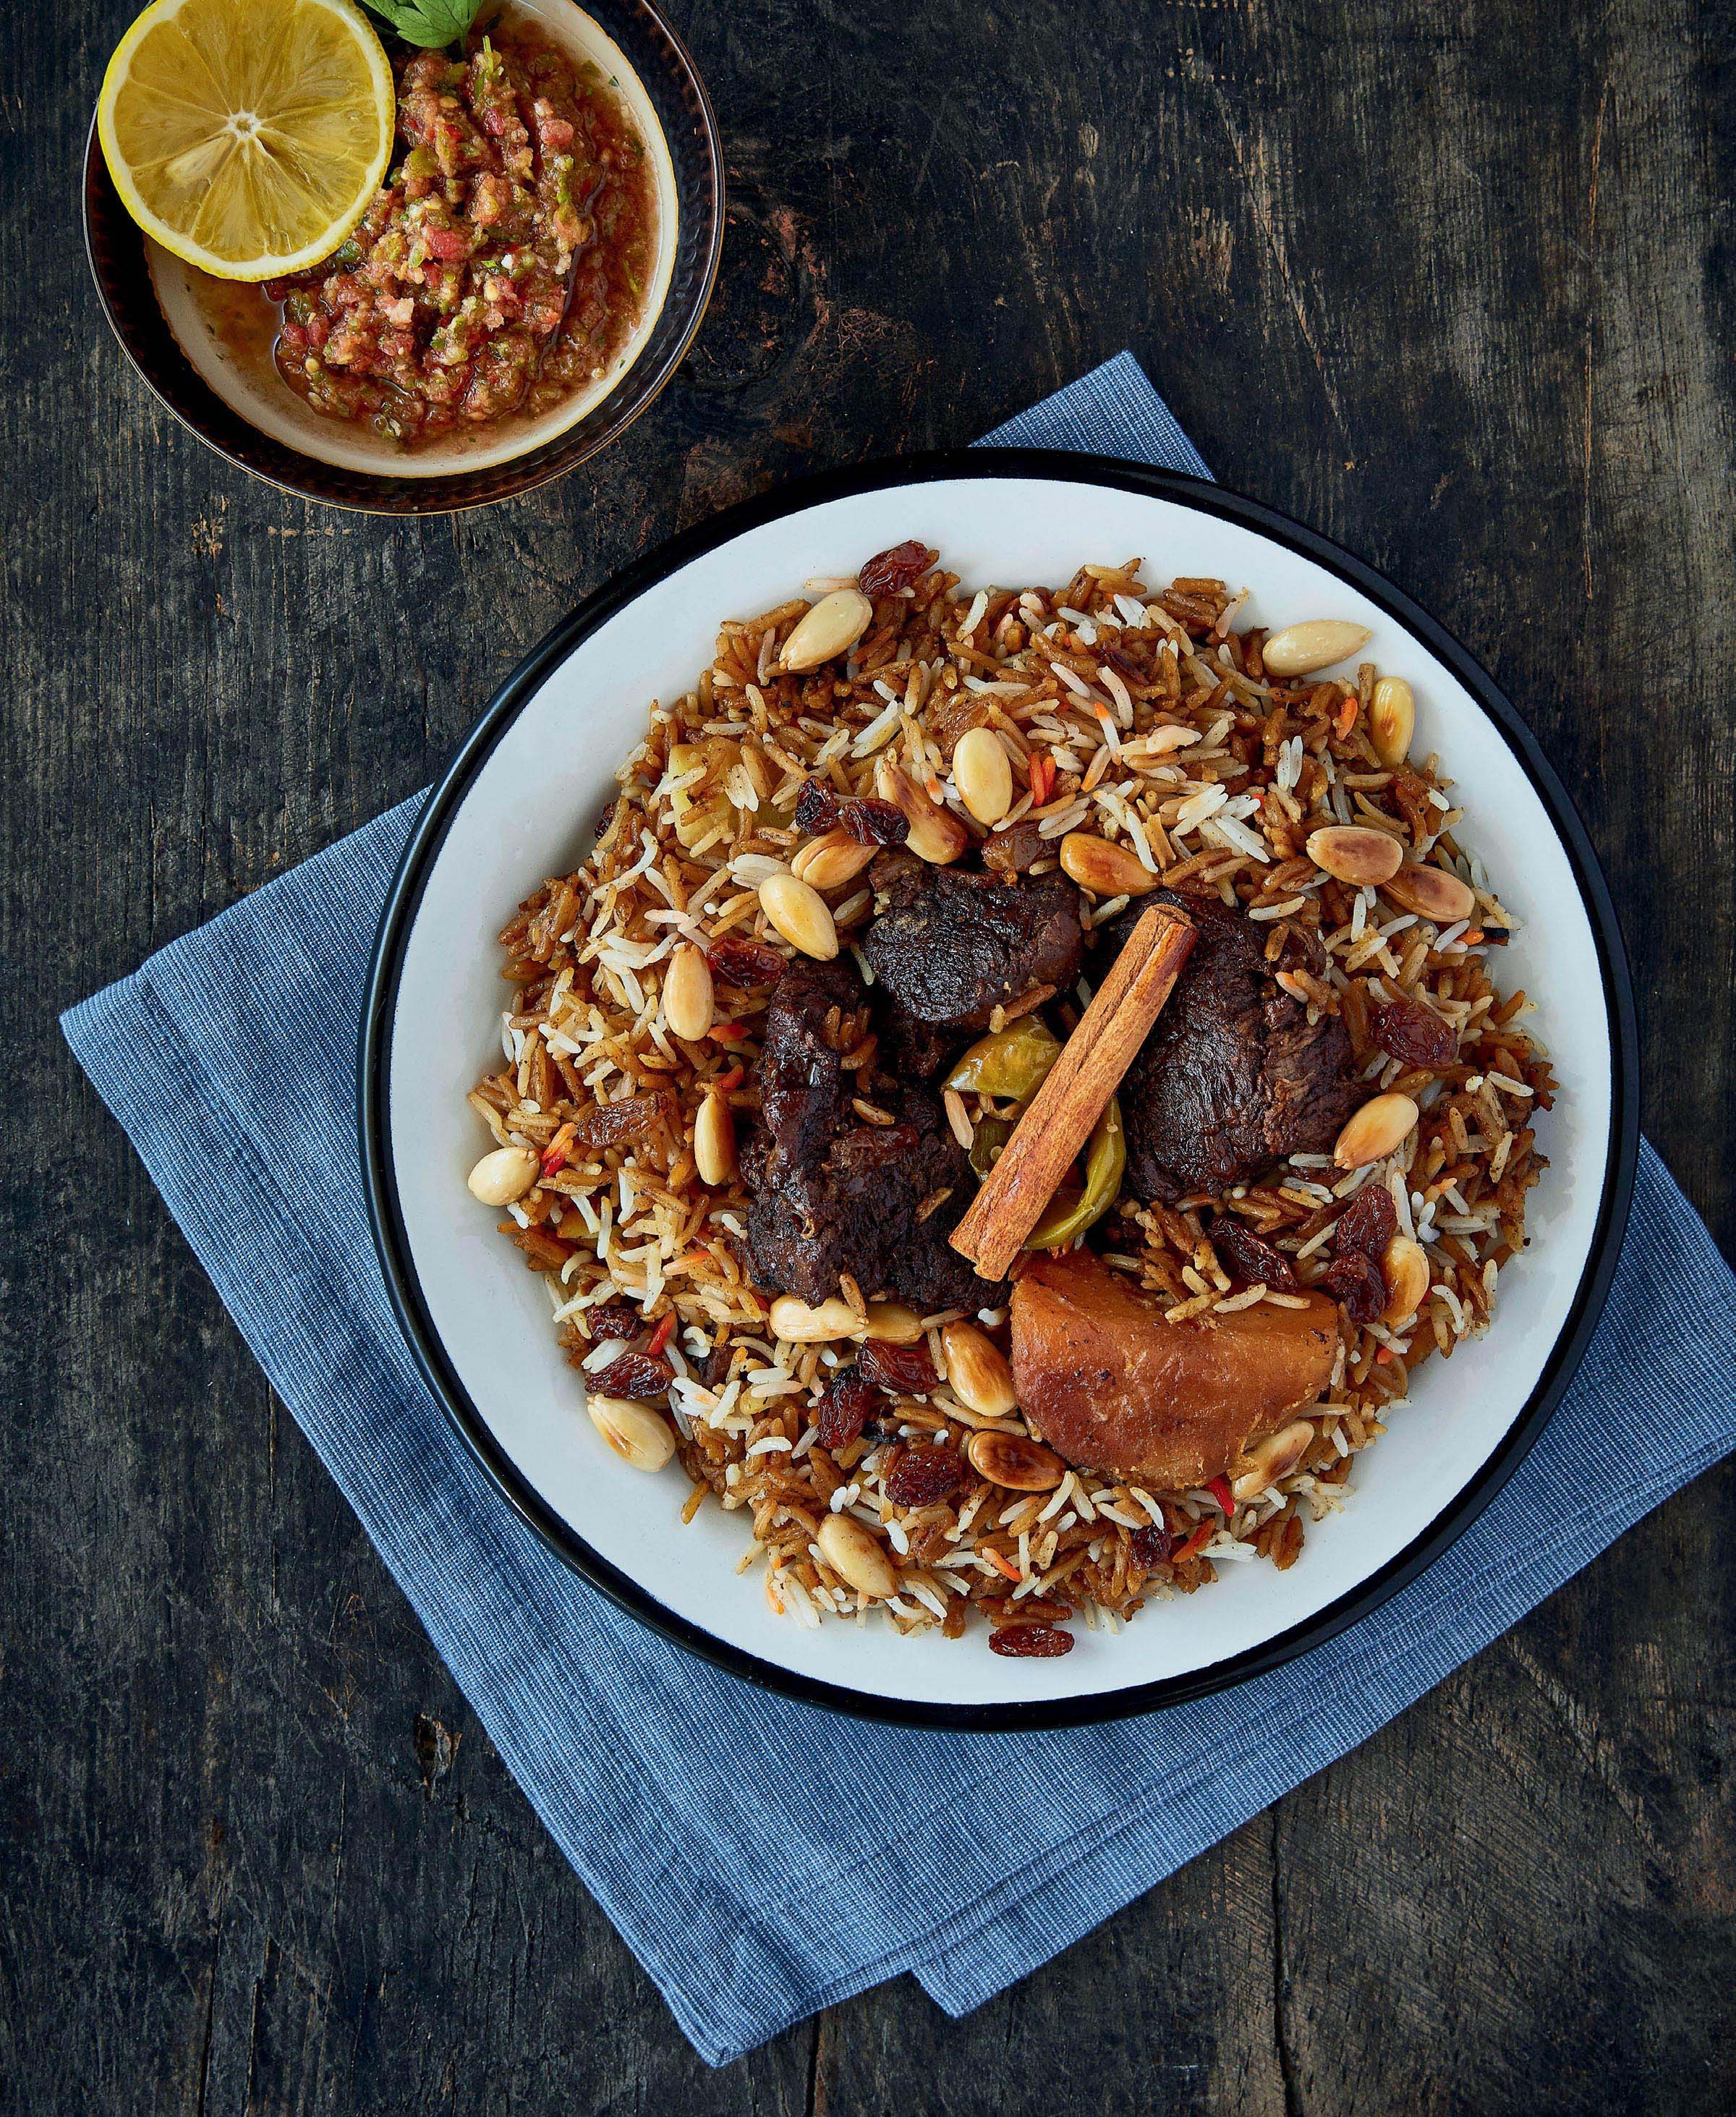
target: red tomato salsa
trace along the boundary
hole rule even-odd
[[[536,417],[610,371],[640,321],[656,256],[656,195],[652,163],[623,100],[594,65],[568,55],[526,21],[505,18],[471,35],[462,62],[436,51],[406,52],[394,62],[398,96],[396,159],[359,226],[324,266],[265,289],[283,309],[274,357],[281,377],[319,413],[362,423],[403,445],[519,414]]]

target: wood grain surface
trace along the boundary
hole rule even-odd
[[[1015,0],[871,11],[824,0],[675,4],[727,129],[732,204],[723,284],[692,360],[654,409],[602,459],[522,502],[416,526],[305,507],[224,467],[159,410],[106,336],[80,252],[76,175],[97,81],[135,0],[73,0],[16,26],[4,95],[0,348],[4,458],[0,923],[9,1089],[3,1136],[4,1515],[0,1516],[0,2104],[16,2111],[826,2113],[1715,2111],[1736,2105],[1730,1990],[1736,1926],[1736,1473],[1707,1475],[1401,1720],[1008,1994],[955,2024],[905,1981],[833,2009],[730,2069],[708,2073],[542,1832],[60,1041],[56,1011],[435,776],[500,676],[572,601],[670,531],[802,470],[974,436],[1125,345],[1140,354],[1217,474],[1342,540],[1439,614],[1519,703],[1582,806],[1614,886],[1637,967],[1649,1132],[1729,1248],[1734,896],[1736,13],[1709,0],[1163,0],[1091,12]]]

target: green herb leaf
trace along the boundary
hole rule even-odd
[[[428,49],[461,44],[477,12],[481,0],[363,0],[370,11],[388,23],[405,41]]]

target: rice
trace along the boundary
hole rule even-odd
[[[1504,916],[1430,763],[1387,771],[1368,741],[1362,688],[1334,679],[1269,680],[1258,630],[1233,630],[1247,593],[1200,579],[1149,588],[1134,563],[1083,567],[1063,588],[969,588],[933,556],[910,592],[884,597],[846,663],[800,677],[776,672],[802,602],[721,627],[712,664],[684,698],[655,708],[587,863],[532,892],[500,934],[514,999],[500,1019],[501,1063],[469,1098],[499,1144],[520,1143],[555,1162],[500,1225],[547,1282],[568,1357],[595,1378],[646,1326],[673,1317],[671,1409],[691,1497],[739,1515],[772,1607],[809,1626],[866,1607],[822,1554],[819,1524],[847,1513],[877,1534],[898,1577],[896,1596],[873,1607],[900,1632],[1076,1616],[1112,1630],[1152,1598],[1196,1591],[1229,1562],[1295,1563],[1307,1524],[1341,1507],[1356,1457],[1405,1404],[1413,1371],[1489,1326],[1500,1271],[1524,1246],[1526,1194],[1545,1167],[1532,1128],[1554,1088],[1545,1054],[1522,1025],[1531,1003],[1490,982],[1486,935]],[[911,1511],[893,1502],[886,1480],[911,1441],[961,1442],[981,1423],[948,1390],[893,1401],[878,1427],[834,1453],[818,1440],[818,1392],[855,1344],[777,1342],[742,1239],[752,1201],[738,1178],[708,1192],[694,1170],[693,1125],[707,1095],[748,1118],[767,989],[716,981],[717,1028],[698,1045],[669,1035],[659,999],[674,948],[733,937],[787,948],[767,926],[756,891],[799,850],[792,804],[805,777],[821,770],[841,790],[871,793],[880,755],[896,757],[939,798],[954,743],[968,726],[992,726],[1010,759],[1018,815],[1030,809],[1030,763],[1047,756],[1055,773],[1034,819],[1046,860],[1080,827],[1123,844],[1164,881],[1245,907],[1298,1003],[1343,1020],[1360,1074],[1417,1100],[1422,1122],[1390,1162],[1343,1178],[1324,1155],[1302,1155],[1226,1197],[1121,1203],[1101,1228],[1107,1261],[1179,1318],[1298,1301],[1277,1287],[1237,1286],[1212,1247],[1213,1222],[1227,1214],[1278,1248],[1305,1289],[1328,1267],[1336,1216],[1365,1181],[1382,1183],[1430,1262],[1430,1287],[1414,1319],[1346,1327],[1327,1400],[1309,1411],[1315,1440],[1292,1472],[1224,1515],[1214,1492],[1159,1493],[1071,1469],[1051,1492],[1013,1495],[972,1476],[951,1498]],[[1476,889],[1477,913],[1440,932],[1411,914],[1381,922],[1375,894],[1324,878],[1301,849],[1314,828],[1370,819]],[[1373,1008],[1416,999],[1458,1031],[1457,1058],[1437,1071],[1408,1068],[1370,1041]],[[859,963],[874,893],[859,883],[832,893],[835,921]],[[946,1114],[961,1142],[995,1112],[980,1096],[948,1091]],[[942,1317],[922,1319],[934,1352]]]

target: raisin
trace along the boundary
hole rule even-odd
[[[1249,1284],[1262,1283],[1281,1292],[1296,1292],[1298,1284],[1291,1261],[1269,1241],[1255,1233],[1239,1220],[1224,1215],[1213,1224],[1209,1234],[1213,1248],[1235,1277]]]
[[[1341,1254],[1323,1275],[1319,1284],[1340,1303],[1352,1321],[1362,1326],[1379,1320],[1388,1298],[1384,1277],[1379,1265],[1366,1253],[1354,1249]]]
[[[820,835],[838,826],[844,803],[835,788],[825,779],[815,777],[805,780],[797,796],[794,819],[797,829],[806,835]]]
[[[859,844],[877,846],[902,845],[908,837],[909,826],[908,819],[896,805],[872,796],[853,798],[841,804],[840,823]]]
[[[590,1146],[606,1146],[626,1141],[637,1142],[647,1138],[667,1117],[667,1098],[659,1092],[636,1095],[617,1102],[598,1105],[576,1122],[577,1140]]]
[[[924,1344],[896,1344],[886,1340],[868,1340],[861,1349],[857,1364],[868,1380],[895,1394],[920,1395],[932,1392],[937,1386],[937,1378]]]
[[[1334,1243],[1340,1257],[1356,1251],[1374,1259],[1379,1258],[1397,1231],[1397,1213],[1390,1192],[1384,1183],[1365,1183],[1338,1220]]]
[[[589,1378],[589,1387],[602,1395],[642,1400],[654,1399],[665,1395],[673,1378],[673,1368],[665,1359],[628,1350]]]
[[[1167,1561],[1175,1547],[1176,1539],[1166,1526],[1149,1524],[1138,1529],[1130,1538],[1131,1554],[1137,1562],[1148,1570]]]
[[[638,1331],[643,1319],[638,1308],[624,1300],[601,1303],[585,1312],[593,1345],[613,1339],[629,1339]]]
[[[606,803],[599,813],[594,827],[593,836],[599,840],[604,836],[614,818],[618,804],[619,796]]]
[[[707,1354],[702,1368],[700,1378],[703,1386],[714,1391],[721,1389],[727,1380],[733,1357],[733,1349],[726,1340],[720,1340]]]
[[[984,865],[1006,876],[1025,872],[1047,855],[1052,857],[1052,843],[1042,837],[1040,825],[1028,816],[1003,832],[994,832],[982,843],[981,852]]]
[[[1377,1047],[1409,1067],[1435,1068],[1452,1064],[1457,1056],[1457,1039],[1453,1028],[1423,1003],[1403,998],[1371,1011],[1370,1036]]]
[[[707,952],[707,960],[715,977],[743,988],[776,983],[787,966],[788,959],[776,948],[767,943],[743,939],[726,938],[715,941]]]
[[[921,1508],[951,1497],[965,1483],[967,1474],[964,1463],[955,1451],[942,1445],[907,1448],[900,1455],[885,1480],[885,1490],[896,1506],[906,1509]]]
[[[991,1632],[989,1644],[992,1650],[1004,1656],[1023,1658],[1055,1658],[1071,1651],[1075,1643],[1073,1635],[1048,1626],[1020,1625],[1001,1627]]]
[[[859,570],[858,584],[861,593],[874,599],[912,586],[928,566],[928,549],[921,541],[908,540],[872,556]]]
[[[883,1400],[881,1392],[855,1363],[836,1369],[824,1386],[816,1421],[820,1444],[833,1454],[858,1439]]]

